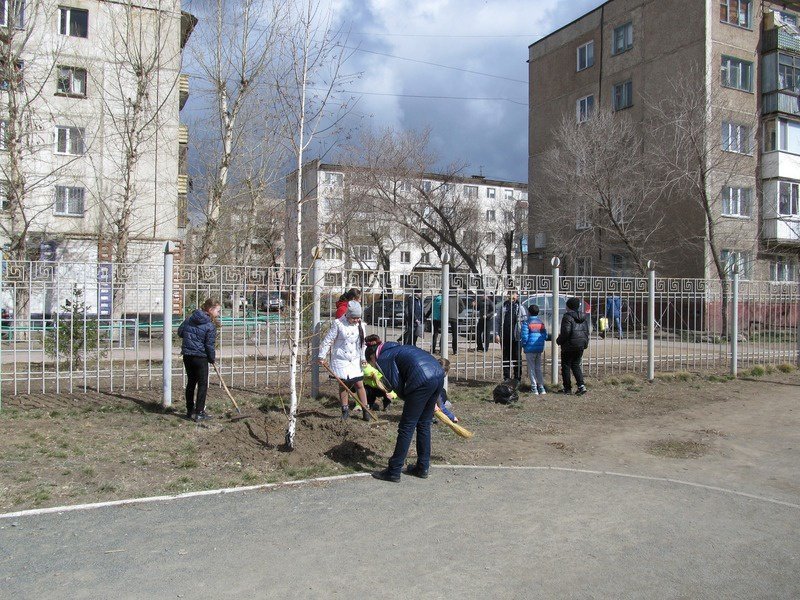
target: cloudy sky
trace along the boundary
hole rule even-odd
[[[360,127],[414,129],[431,126],[434,149],[444,163],[467,162],[469,174],[481,172],[489,177],[523,182],[527,180],[527,48],[531,43],[601,4],[602,0],[332,0],[334,18],[350,31],[348,45],[358,49],[348,63],[348,71],[362,72],[362,79],[349,87],[361,93],[356,109]],[[439,98],[415,98],[410,96],[435,96]],[[452,68],[423,64],[434,63]]]

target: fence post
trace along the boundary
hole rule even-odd
[[[162,404],[165,409],[172,406],[172,307],[175,245],[172,241],[165,243],[164,252],[163,313],[163,335],[162,358],[163,390]]]
[[[312,320],[311,363],[311,397],[315,399],[319,397],[320,379],[320,366],[316,359],[318,355],[321,341],[320,337],[321,327],[321,304],[322,282],[322,270],[319,265],[320,250],[317,246],[312,249],[312,260],[311,271],[313,291]]]
[[[655,364],[654,347],[655,325],[655,262],[651,260],[647,262],[648,276],[648,288],[647,341],[648,363],[648,381],[652,382],[655,377]]]
[[[449,355],[449,298],[450,288],[449,283],[450,265],[449,263],[451,259],[449,252],[445,251],[441,256],[442,295],[441,318],[442,327],[441,328],[441,355],[443,359],[447,360]],[[445,381],[445,385],[447,385],[448,380],[446,376]],[[453,335],[457,335],[457,330]]]
[[[552,312],[551,335],[551,385],[556,385],[558,382],[558,369],[559,365],[558,348],[556,341],[560,327],[559,304],[558,300],[559,296],[560,259],[556,257],[551,258],[552,272]]]
[[[739,291],[739,269],[737,264],[733,264],[733,271],[732,296],[732,309],[731,322],[729,326],[731,338],[730,340],[731,348],[731,362],[730,369],[731,375],[735,378],[738,374],[738,313]]]

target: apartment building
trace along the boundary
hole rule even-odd
[[[794,282],[798,275],[797,259],[800,248],[800,209],[797,202],[800,183],[800,2],[773,2],[749,0],[609,0],[594,10],[529,46],[529,184],[546,178],[544,155],[557,143],[556,126],[566,114],[580,123],[600,106],[634,122],[645,144],[669,144],[670,135],[654,139],[649,129],[653,119],[653,101],[674,92],[675,77],[694,77],[708,100],[716,120],[708,128],[707,143],[716,146],[722,156],[706,178],[710,215],[681,189],[665,194],[650,217],[665,224],[658,249],[658,273],[665,276],[716,278],[716,272],[707,237],[711,218],[721,262],[729,272],[736,264],[744,278]],[[560,198],[536,198],[531,192],[529,267],[531,272],[550,272],[549,257],[565,253],[548,233],[548,224],[536,220],[537,213],[546,212],[544,203],[559,203]],[[564,264],[568,275],[634,275],[623,249],[610,243]],[[588,226],[576,220],[575,228]],[[698,244],[684,242],[693,238]]]
[[[102,0],[9,0],[0,2],[0,34],[4,35],[3,75],[0,90],[0,181],[4,191],[0,221],[0,236],[7,258],[59,261],[161,262],[165,241],[181,241],[187,225],[188,157],[188,130],[178,116],[189,95],[188,77],[181,74],[182,51],[197,20],[181,9],[180,0],[137,0],[131,3]]]
[[[379,196],[367,190],[356,191],[363,180],[358,167],[324,163],[316,159],[306,164],[303,170],[302,264],[309,266],[313,247],[318,247],[321,252],[326,286],[343,286],[343,273],[349,269],[362,269],[394,274],[402,287],[411,273],[441,269],[438,254],[416,234],[392,219],[387,219],[375,202],[361,202],[359,196]],[[459,233],[473,249],[476,266],[483,273],[506,273],[506,254],[502,237],[503,231],[516,225],[518,230],[527,222],[527,184],[492,179],[481,176],[457,177],[428,173],[416,181],[398,181],[399,192],[413,197],[415,188],[458,197],[478,213],[472,228]],[[296,227],[296,212],[293,208],[297,180],[295,171],[287,179],[287,210],[286,265],[292,266],[296,246],[293,233]],[[511,272],[522,273],[523,263],[521,246],[517,235],[512,254]]]

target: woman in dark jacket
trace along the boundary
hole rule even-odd
[[[209,373],[208,364],[215,364],[215,346],[217,322],[220,314],[220,302],[208,298],[203,304],[201,309],[197,309],[178,327],[178,336],[182,338],[182,354],[187,377],[185,396],[186,400],[187,418],[199,421],[211,418],[205,410]],[[197,395],[196,402],[194,395],[197,387]]]
[[[582,302],[578,297],[570,297],[566,303],[567,310],[563,316],[561,322],[560,333],[556,341],[561,348],[561,363],[564,394],[571,394],[571,383],[570,372],[575,376],[578,396],[586,393],[581,365],[582,355],[589,342],[589,324],[585,315],[579,312]]]
[[[367,363],[381,371],[388,386],[404,400],[403,410],[398,427],[398,435],[395,448],[386,470],[373,472],[373,477],[386,481],[399,482],[403,465],[409,449],[412,438],[416,430],[417,465],[406,467],[406,473],[421,478],[427,478],[429,469],[431,448],[431,422],[437,401],[442,394],[445,372],[437,359],[427,352],[414,346],[389,342],[376,346],[367,347],[366,354]]]

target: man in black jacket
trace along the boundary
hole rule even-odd
[[[415,289],[406,297],[404,305],[404,322],[405,328],[403,336],[403,344],[416,346],[420,331],[422,327],[423,313],[423,309],[419,290]]]
[[[574,375],[577,386],[577,394],[581,395],[587,392],[585,385],[581,365],[582,355],[589,342],[589,324],[585,315],[579,310],[582,304],[581,298],[571,297],[566,302],[567,309],[561,320],[560,333],[556,341],[561,348],[561,365],[564,394],[572,394],[570,372]]]
[[[515,290],[509,293],[509,299],[504,302],[497,318],[496,337],[496,342],[501,344],[502,352],[502,366],[503,378],[508,380],[513,369],[513,378],[519,382],[521,375],[520,348],[520,328],[523,315],[521,307],[518,300],[519,296]]]

